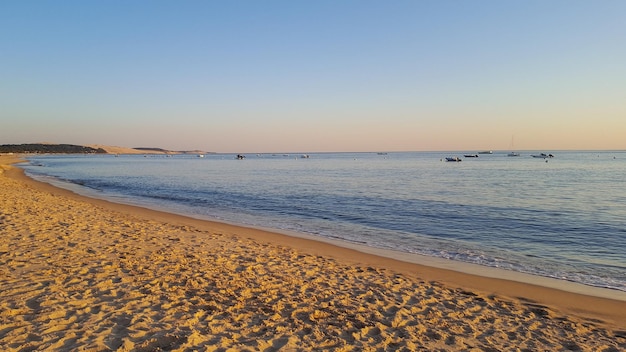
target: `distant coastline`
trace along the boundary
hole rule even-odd
[[[151,155],[186,155],[219,154],[216,152],[211,152],[199,150],[170,150],[158,147],[128,147],[97,144],[80,145],[47,143],[40,143],[8,144],[0,144],[0,154],[97,154],[130,155],[144,154]],[[476,152],[477,150],[465,149],[463,150],[426,150],[373,152],[382,155],[386,155],[390,153],[415,152],[427,152],[447,154],[451,153],[476,154],[484,154],[488,151]],[[592,149],[586,150],[550,149],[549,153],[557,153],[565,151],[596,152],[626,152],[626,149]],[[261,154],[296,154],[317,153],[322,154],[344,152],[340,151],[331,152],[325,151],[321,152],[311,151],[306,152],[261,152]],[[526,157],[535,152],[547,152],[543,149],[530,149],[518,151]],[[507,154],[508,150],[490,150],[488,154],[492,155]],[[347,153],[374,153],[371,151],[344,151]],[[257,154],[260,152],[248,152]]]
[[[84,146],[80,145],[66,144],[36,143],[30,143],[26,144],[8,144],[0,145],[0,154],[88,154],[208,154],[208,152],[199,150],[183,151],[174,151],[153,147],[137,147],[133,148],[95,144]]]
[[[106,150],[99,148],[95,148],[87,146],[74,145],[70,144],[58,144],[36,143],[31,144],[10,144],[0,145],[0,153],[28,153],[45,154],[49,153],[68,154],[107,154]]]

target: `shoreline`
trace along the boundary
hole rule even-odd
[[[310,241],[328,244],[330,246],[353,250],[364,255],[370,255],[390,259],[409,264],[414,264],[424,267],[444,270],[484,278],[491,278],[535,286],[554,289],[571,293],[626,302],[626,291],[595,286],[544,276],[463,262],[388,249],[378,248],[342,240],[327,238],[310,234],[288,230],[246,225],[205,217],[173,212],[167,209],[126,201],[122,199],[114,199],[102,197],[75,189],[49,183],[45,181],[35,179],[24,174],[27,179],[61,190],[69,192],[71,196],[75,196],[87,201],[103,201],[113,205],[122,205],[131,207],[128,211],[133,211],[132,207],[180,217],[184,220],[205,221],[212,224],[230,226],[235,229],[248,230],[259,230],[262,238],[267,234],[287,237],[278,239],[280,243],[289,245],[291,239],[298,238]],[[454,280],[465,284],[467,280]],[[507,290],[508,295],[512,294]]]
[[[325,252],[338,259],[363,260],[364,263],[379,263],[391,268],[406,272],[433,272],[433,281],[439,276],[444,283],[456,285],[464,285],[482,291],[486,291],[482,285],[472,285],[476,281],[504,280],[493,286],[501,288],[493,293],[513,297],[518,295],[519,289],[510,290],[500,286],[512,283],[548,289],[597,298],[621,301],[626,301],[626,292],[590,286],[572,282],[467,263],[457,262],[445,259],[376,248],[338,240],[334,240],[307,234],[275,229],[251,227],[208,219],[203,219],[141,206],[116,202],[105,199],[78,194],[74,191],[55,186],[45,182],[36,180],[26,175],[20,167],[19,172],[13,172],[10,176],[30,183],[39,189],[84,201],[90,202],[116,210],[122,210],[148,217],[180,223],[190,222],[197,226],[202,225],[212,230],[225,228],[234,233],[243,232],[253,234],[259,239],[282,245],[297,245],[298,249],[313,249],[316,256]],[[539,300],[542,295],[537,296],[534,292],[522,297],[531,300]],[[531,283],[532,280],[540,281],[543,285]],[[469,274],[468,278],[461,277]],[[342,250],[338,254],[335,250]]]
[[[0,156],[0,179],[18,189],[10,196],[20,198],[19,189],[55,209],[45,232],[32,222],[39,217],[16,204],[20,217],[8,216],[9,233],[18,248],[30,232],[32,237],[41,231],[42,238],[27,245],[34,246],[61,241],[69,245],[65,260],[87,260],[71,251],[83,249],[84,258],[99,255],[107,260],[90,262],[78,271],[82,276],[60,280],[47,278],[64,290],[72,289],[67,283],[80,284],[81,277],[96,280],[90,296],[81,300],[95,299],[100,308],[98,313],[109,312],[92,324],[103,324],[115,314],[110,306],[146,302],[179,288],[171,283],[187,275],[184,294],[167,302],[160,301],[161,310],[150,310],[153,325],[145,327],[130,316],[145,314],[146,306],[128,307],[124,312],[128,317],[114,323],[125,329],[112,330],[116,340],[93,342],[102,336],[88,336],[81,340],[79,329],[73,341],[63,340],[62,346],[77,347],[96,343],[95,349],[151,348],[177,345],[180,351],[195,346],[245,346],[252,350],[290,348],[323,347],[323,337],[332,336],[337,346],[384,346],[421,341],[416,347],[460,348],[464,346],[525,346],[532,348],[563,346],[568,350],[591,343],[623,349],[626,345],[626,323],[626,301],[592,296],[526,283],[466,273],[410,262],[394,251],[395,259],[341,246],[323,241],[199,219],[87,197],[27,177],[19,167],[5,165],[17,162],[19,156]],[[60,318],[63,334],[75,324],[68,321],[77,313],[66,308],[57,316],[46,303],[50,287],[43,285],[36,293],[29,291],[10,292],[0,288],[0,330],[17,331],[14,340],[21,336],[28,341],[16,347],[40,343],[30,335],[37,334],[37,324],[29,331],[24,325],[40,313],[47,314],[45,324]],[[51,259],[61,253],[37,247],[44,252],[17,266],[16,259],[35,250],[30,248],[19,254],[8,244],[0,250],[0,259],[9,257],[9,267],[1,270],[15,281],[7,284],[19,287],[46,262],[60,268],[64,262]],[[176,339],[169,333],[142,335],[136,329],[166,325],[181,338]],[[212,273],[217,262],[223,268],[214,275],[225,275],[226,287],[218,279],[211,286],[200,274]],[[481,331],[492,329],[494,324],[517,328],[507,333],[484,335]],[[264,316],[264,321],[254,321],[270,330],[258,331],[242,322]],[[98,275],[104,271],[108,276],[99,296],[94,294],[99,286]],[[297,271],[272,287],[274,278],[291,270]],[[184,320],[185,328],[171,326],[169,310],[175,320]],[[82,210],[76,213],[56,208],[65,203]],[[267,297],[270,306],[260,307],[260,299],[270,292],[277,293]],[[23,320],[21,327],[13,326],[8,321],[17,317]],[[288,299],[298,287],[302,301]],[[537,334],[545,335],[543,345],[535,345]],[[145,272],[142,267],[156,265],[155,271]],[[346,337],[334,328],[352,331]],[[134,265],[132,269],[122,270],[130,260]],[[142,278],[139,292],[131,290]],[[145,252],[149,261],[142,261],[138,255]],[[411,337],[393,336],[401,330]],[[227,294],[236,287],[240,288],[235,296]],[[214,252],[219,247],[231,256]],[[362,315],[377,313],[361,322]],[[94,319],[93,311],[83,319]],[[186,305],[184,310],[176,310],[177,305]],[[120,244],[127,246],[122,256]],[[249,281],[245,285],[239,281],[242,277]],[[55,342],[44,342],[44,346],[53,346]],[[439,308],[423,310],[432,304]],[[142,294],[142,299],[127,298]],[[84,214],[92,214],[88,223]],[[191,273],[182,270],[189,266]],[[277,272],[269,272],[276,265]]]

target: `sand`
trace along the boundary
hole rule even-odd
[[[207,152],[198,150],[180,151],[173,151],[161,149],[138,149],[126,147],[105,145],[97,144],[91,144],[86,146],[96,149],[103,149],[107,154],[134,155],[138,154],[151,155],[165,155],[188,154],[194,155],[203,154],[207,154]]]
[[[141,150],[132,148],[116,146],[112,146],[97,144],[91,144],[86,146],[96,149],[101,149],[105,150],[109,154],[168,154],[164,151],[152,150]]]
[[[68,350],[112,351],[278,351],[332,350],[337,351],[432,350],[477,351],[517,350],[594,351],[626,350],[626,302],[578,294],[528,284],[470,275],[393,260],[323,243],[224,224],[205,221],[83,197],[27,178],[20,170],[9,165],[15,158],[0,156],[0,351]]]

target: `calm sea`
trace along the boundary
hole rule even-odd
[[[444,258],[572,281],[589,285],[626,291],[626,152],[569,152],[554,152],[555,158],[546,159],[532,158],[529,152],[522,152],[520,157],[508,157],[505,152],[464,159],[461,153],[323,153],[304,158],[299,154],[247,154],[245,160],[236,160],[235,155],[207,155],[203,158],[189,155],[163,156],[31,156],[25,170],[32,176],[95,196],[162,209],[193,216],[249,225],[294,231],[381,248]],[[463,162],[445,162],[446,156],[461,156]]]

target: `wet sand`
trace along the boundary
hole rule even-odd
[[[500,278],[485,277],[391,259],[304,238],[292,237],[261,230],[207,221],[84,197],[26,178],[18,167],[9,166],[16,157],[0,156],[0,350],[15,351],[54,350],[184,351],[365,350],[451,350],[460,351],[507,350],[556,350],[613,351],[626,350],[626,301],[592,296]]]

